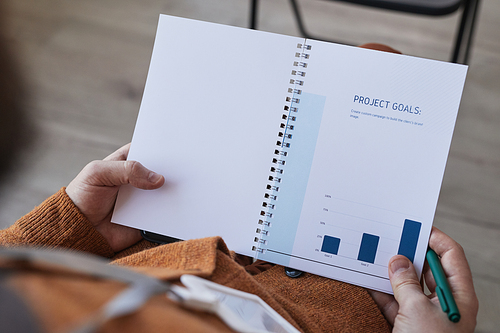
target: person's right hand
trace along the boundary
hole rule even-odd
[[[428,265],[424,266],[423,276],[431,294],[427,296],[424,294],[413,265],[406,257],[399,255],[392,257],[389,263],[389,276],[394,294],[394,296],[377,292],[369,292],[377,303],[388,320],[393,326],[393,332],[473,332],[476,325],[476,318],[478,310],[478,300],[475,294],[471,272],[462,247],[451,238],[437,228],[433,228],[430,239],[429,246],[440,256],[442,265],[461,315],[461,320],[457,323],[450,322],[446,313],[442,311],[438,298],[435,292],[436,284]]]
[[[134,244],[142,239],[139,230],[116,224],[111,223],[111,217],[120,186],[128,184],[140,189],[151,190],[161,187],[164,183],[164,177],[151,171],[138,162],[134,161],[127,161],[130,143],[119,149],[101,161],[96,161],[89,163],[67,187],[65,192],[94,227],[108,242],[112,249],[116,252],[120,251]]]

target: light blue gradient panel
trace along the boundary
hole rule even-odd
[[[282,181],[273,185],[279,186],[279,191],[272,193],[278,196],[275,209],[268,210],[274,215],[270,220],[271,226],[265,228],[270,231],[266,238],[268,245],[262,246],[268,250],[257,255],[259,259],[270,261],[281,265],[288,266],[295,239],[298,225],[311,168],[324,108],[326,97],[303,92],[302,94],[293,96],[300,99],[300,103],[292,105],[299,108],[297,113],[291,112],[289,116],[296,116],[296,120],[287,123],[294,126],[294,130],[289,130],[285,133],[292,134],[292,138],[284,141],[291,144],[290,148],[286,149],[288,153],[281,177]]]

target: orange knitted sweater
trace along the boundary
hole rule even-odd
[[[286,276],[283,267],[275,266],[259,274],[252,276],[234,260],[234,254],[229,251],[221,238],[217,237],[187,241],[159,246],[144,240],[119,253],[114,253],[106,241],[94,228],[68,197],[63,188],[9,228],[0,232],[0,246],[36,246],[66,248],[90,253],[109,258],[113,264],[126,266],[161,279],[176,283],[182,274],[196,275],[233,288],[258,295],[299,330],[307,332],[390,332],[390,327],[366,289],[309,274],[293,279]],[[125,287],[121,282],[97,279],[73,273],[62,272],[51,267],[26,265],[19,268],[16,273],[7,278],[7,285],[17,291],[32,310],[42,329],[49,332],[67,330],[75,326]],[[137,313],[109,321],[102,328],[103,332],[223,332],[230,331],[217,317],[206,313],[186,309],[162,295],[151,298]]]

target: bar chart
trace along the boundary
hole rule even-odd
[[[397,253],[405,256],[413,262],[417,247],[421,227],[421,223],[409,219],[405,219],[403,225]],[[380,236],[364,232],[361,232],[361,240],[357,254],[356,260],[359,261],[374,264],[380,240]],[[329,235],[324,235],[321,248],[321,252],[327,253],[333,255],[338,255],[342,240],[341,238]]]
[[[388,265],[392,257],[398,254],[406,256],[418,267],[422,267],[421,255],[426,249],[426,223],[432,218],[420,214],[404,205],[383,205],[373,202],[353,200],[335,196],[330,193],[323,193],[322,197],[308,205],[303,211],[304,216],[309,216],[298,229],[294,245],[294,256],[290,257],[288,266],[323,276],[333,276],[340,281],[352,281],[356,284],[388,292],[392,291],[388,275]]]

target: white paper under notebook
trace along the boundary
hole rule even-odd
[[[392,293],[387,272],[388,259],[399,253],[411,258],[420,274],[422,269],[467,70],[466,66],[209,23],[161,15],[148,76],[130,151],[129,158],[165,176],[165,185],[158,190],[144,191],[127,186],[120,190],[112,222],[181,239],[222,236],[230,249],[242,254],[377,290]]]

